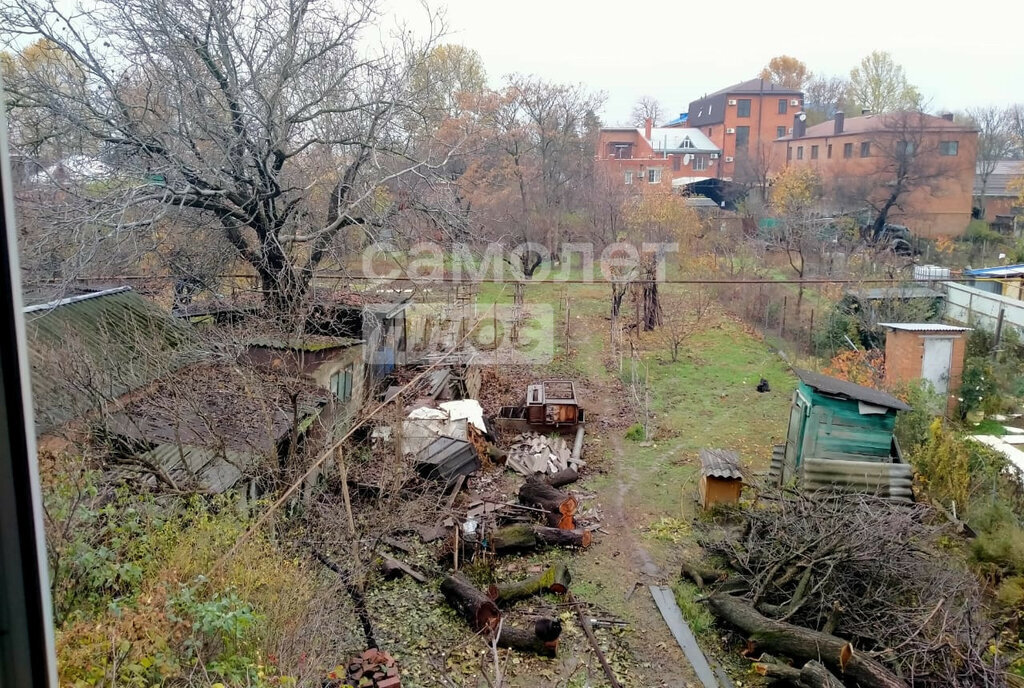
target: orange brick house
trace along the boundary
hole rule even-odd
[[[614,183],[646,190],[670,192],[692,183],[717,176],[721,151],[702,132],[680,128],[655,128],[649,118],[643,128],[602,128],[599,133],[596,154],[597,167],[608,179],[619,180]]]
[[[879,323],[886,328],[885,359],[885,385],[890,387],[920,379],[928,380],[936,392],[946,397],[946,411],[952,413],[957,404],[957,395],[962,381],[968,328],[937,323]]]
[[[775,159],[783,160],[785,166],[804,165],[814,167],[821,176],[825,193],[822,212],[829,214],[857,211],[878,206],[888,195],[899,174],[906,189],[888,213],[889,222],[907,225],[914,233],[927,237],[951,237],[963,234],[971,218],[972,201],[977,150],[977,130],[954,123],[951,115],[939,117],[916,112],[899,112],[847,118],[841,112],[832,120],[807,128],[798,113],[793,119],[793,133],[775,141]]]
[[[722,151],[722,162],[718,175],[722,180],[746,183],[759,183],[771,169],[781,167],[782,161],[773,159],[777,154],[773,142],[789,133],[794,114],[803,110],[803,93],[799,90],[779,86],[768,80],[758,78],[738,83],[690,102],[684,128],[699,129]]]

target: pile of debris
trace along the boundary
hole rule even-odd
[[[507,451],[506,466],[522,475],[528,477],[538,474],[552,475],[568,469],[577,470],[584,463],[570,449],[567,442],[562,437],[547,437],[535,432],[526,432],[515,437]]]
[[[339,685],[343,687],[401,688],[401,681],[396,661],[390,654],[375,648],[370,648],[357,657],[353,658],[348,665],[345,681]]]

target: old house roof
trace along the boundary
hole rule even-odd
[[[263,333],[249,339],[248,344],[253,347],[294,351],[313,352],[349,348],[364,343],[362,339],[350,337],[339,337],[324,335],[312,335],[308,334],[296,335],[290,335],[283,333]]]
[[[32,381],[33,401],[38,432],[46,432],[97,408],[101,404],[147,384],[168,371],[178,368],[190,359],[190,332],[161,309],[127,286],[65,298],[26,307],[24,311]]]
[[[794,369],[801,381],[805,384],[819,392],[828,395],[867,403],[872,405],[905,411],[911,410],[910,406],[898,399],[884,392],[814,372],[802,369]]]
[[[977,131],[973,127],[961,125],[943,118],[918,112],[892,112],[845,118],[842,132],[835,135],[835,120],[830,120],[807,128],[802,138],[813,138],[855,135],[878,132],[895,131],[919,128],[924,130],[935,131],[966,132]],[[794,140],[792,134],[777,140]]]
[[[300,378],[280,375],[264,370],[225,363],[203,363],[190,366],[154,382],[128,402],[123,409],[109,418],[108,429],[114,434],[150,444],[172,444],[264,455],[275,450],[279,442],[290,434],[294,418],[302,421],[316,415],[329,398],[327,392]]]
[[[985,186],[985,196],[1004,196],[1017,197],[1021,190],[1009,188],[1012,181],[1024,177],[1024,160],[1002,160],[996,162]],[[982,185],[981,176],[981,165],[979,162],[974,184],[974,194],[980,194]]]

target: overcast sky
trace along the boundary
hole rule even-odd
[[[618,2],[567,0],[432,0],[431,7],[447,8],[448,42],[467,45],[479,53],[494,86],[509,72],[535,74],[554,81],[579,82],[608,95],[602,119],[609,124],[623,123],[639,96],[654,95],[671,115],[685,111],[691,99],[755,76],[773,55],[788,54],[798,57],[815,73],[847,76],[851,67],[873,49],[888,50],[905,68],[910,81],[920,88],[931,110],[961,109],[974,105],[1024,102],[1024,3],[1020,0],[975,0],[955,3],[938,0],[822,0],[806,2],[738,0],[711,2]],[[423,17],[419,0],[386,0],[397,15]]]

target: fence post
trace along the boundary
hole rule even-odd
[[[814,321],[815,313],[813,307],[810,312],[810,321],[808,333],[808,349],[813,350]]]
[[[780,337],[784,338],[785,334],[786,315],[788,303],[788,296],[784,296],[784,299],[781,317],[780,328]]]
[[[1001,338],[1004,320],[1005,311],[1004,307],[1000,306],[998,313],[995,329],[992,356],[994,361],[997,357],[997,353]]]

